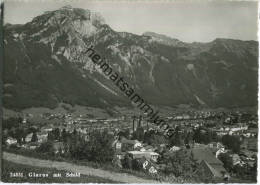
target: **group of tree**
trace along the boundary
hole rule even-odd
[[[217,142],[219,139],[216,133],[217,132],[212,131],[209,129],[201,127],[198,128],[194,130],[193,140],[198,143],[207,144],[209,144],[211,142]]]
[[[233,164],[233,160],[231,156],[231,152],[226,152],[228,153],[222,153],[218,156],[219,160],[220,160],[223,162],[224,166],[225,169],[230,172],[237,176],[237,178],[241,179],[250,180],[256,181],[257,173],[257,163],[256,161],[252,167],[246,164],[242,165],[242,166],[238,164],[234,165]]]
[[[181,131],[180,127],[177,126],[174,131],[170,138],[169,139],[169,144],[172,146],[180,146],[184,145],[184,137],[185,137],[183,133]]]
[[[157,132],[154,130],[150,130],[144,133],[143,142],[148,144],[150,145],[154,145],[167,144],[168,142],[167,138],[161,133]]]
[[[22,124],[22,120],[24,120],[20,117],[10,117],[10,118],[3,120],[3,130],[6,129],[16,128],[20,126]]]
[[[181,177],[186,179],[190,179],[194,178],[195,172],[197,168],[197,164],[193,157],[192,153],[185,149],[181,149],[181,150],[174,152],[168,152],[166,153],[160,158],[159,163],[163,164],[166,166],[161,171],[167,175],[173,175],[176,177]]]
[[[218,157],[219,160],[223,162],[224,166],[225,169],[229,171],[231,171],[231,170],[233,166],[233,161],[231,156],[230,158],[230,153],[228,152],[226,153],[220,153]]]
[[[62,137],[61,139],[61,133],[59,128],[56,128],[51,131],[49,132],[48,133],[47,139],[50,141],[56,141],[54,140],[58,141],[61,141]]]
[[[222,142],[226,147],[230,149],[235,153],[239,153],[241,144],[242,143],[239,136],[229,135],[224,135],[222,138]]]
[[[176,128],[172,130],[170,135],[166,136],[162,133],[158,132],[155,130],[151,130],[145,131],[143,127],[138,127],[133,133],[131,137],[129,129],[124,130],[119,132],[118,135],[124,137],[128,139],[135,139],[141,141],[150,145],[166,144],[170,146],[185,146],[183,145],[189,146],[194,141],[198,143],[208,144],[209,143],[214,141],[218,141],[221,139],[217,136],[216,132],[211,131],[211,130],[206,128],[200,127],[199,128],[187,131],[186,129],[181,129],[181,127],[177,126]]]
[[[131,140],[137,140],[148,144],[151,145],[168,144],[168,138],[167,138],[161,133],[154,131],[156,130],[151,130],[145,131],[143,127],[139,127],[132,133],[134,134],[130,135],[130,130],[128,129],[123,130],[118,133],[119,138],[120,137],[124,137]]]
[[[101,163],[106,162],[111,162],[114,156],[114,150],[112,146],[113,139],[112,135],[109,134],[108,131],[100,131],[96,130],[92,132],[91,132],[89,136],[89,140],[87,141],[80,142],[76,143],[76,147],[75,148],[71,150],[72,156],[79,159],[86,159],[90,161],[93,161]]]
[[[3,121],[3,138],[2,140],[4,145],[6,140],[9,137],[15,138],[19,144],[25,143],[25,139],[28,134],[33,133],[32,143],[33,142],[38,140],[36,133],[37,131],[37,129],[33,127],[28,127],[27,125],[23,125],[22,122],[22,118],[20,117],[12,117]]]
[[[178,125],[171,133],[171,135],[166,137],[164,134],[157,132],[154,130],[145,131],[142,127],[137,128],[134,132],[132,138],[129,138],[129,132],[121,132],[120,134],[125,136],[127,138],[132,139],[136,139],[150,145],[165,144],[169,144],[169,146],[184,146],[184,145],[188,146],[194,141],[198,143],[208,144],[209,143],[215,141],[219,141],[217,134],[209,129],[200,127],[200,128],[187,131],[186,129],[182,130]]]
[[[75,130],[71,133],[66,131],[65,129],[61,131],[61,133],[59,129],[55,129],[49,133],[47,142],[43,143],[38,149],[38,151],[53,154],[53,149],[52,144],[55,140],[59,142],[63,143],[65,153],[59,154],[63,157],[81,160],[85,160],[97,162],[101,163],[106,162],[111,162],[113,158],[114,150],[112,146],[113,139],[112,135],[109,134],[107,130],[102,131],[96,130],[89,133],[89,139],[87,140],[78,132]]]

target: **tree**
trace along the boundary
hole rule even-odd
[[[120,138],[123,137],[128,138],[126,139],[130,139],[129,135],[130,137],[130,130],[129,129],[125,129],[125,130],[119,132],[118,135]]]
[[[17,138],[17,141],[20,145],[22,143],[22,139],[24,135],[24,131],[23,128],[19,127],[14,129],[15,131],[14,132],[14,136],[13,136],[16,140]]]
[[[67,133],[65,129],[63,129],[61,134],[61,138],[63,142],[66,142],[67,140]]]
[[[31,142],[37,142],[38,140],[38,138],[36,132],[33,132],[32,139],[31,137]]]
[[[208,144],[209,143],[217,139],[216,133],[215,133],[210,130],[209,129],[200,127],[200,128],[194,130],[193,140],[198,143]]]
[[[60,132],[59,128],[55,128],[52,132],[54,137],[54,140],[60,140]]]
[[[253,166],[250,170],[251,172],[252,178],[256,183],[257,179],[257,162],[255,162]]]
[[[78,159],[86,159],[90,161],[93,161],[101,163],[107,162],[111,162],[113,159],[114,154],[114,150],[112,146],[113,138],[108,132],[109,131],[100,131],[96,130],[89,134],[91,135],[90,136],[89,141],[85,142],[85,141],[80,139],[80,137],[75,140],[75,141],[72,139],[69,145],[69,149],[72,156]]]
[[[146,143],[151,144],[151,140],[150,142],[151,136],[155,134],[155,131],[153,130],[148,130],[150,131],[146,131],[144,134],[144,141],[143,139],[144,143]]]
[[[75,137],[77,135],[77,131],[74,127],[73,134]]]
[[[54,141],[54,137],[52,132],[48,132],[47,139],[49,141]]]
[[[190,144],[192,142],[193,138],[193,132],[190,132],[186,133],[184,141],[185,144]]]
[[[208,130],[206,130],[206,132],[203,136],[203,142],[204,144],[208,144],[213,141],[212,136],[212,132]]]
[[[132,158],[128,155],[130,154],[126,154],[126,155],[122,161],[122,165],[124,169],[125,168],[132,169],[133,165],[132,167]]]
[[[180,130],[179,126],[178,128],[177,126],[173,134],[170,138],[170,142],[169,140],[171,146],[180,146],[184,144],[184,140],[182,138],[182,134],[179,132]]]
[[[55,128],[55,129],[49,132],[48,133],[47,139],[50,141],[59,140],[61,139],[61,134],[59,128]]]
[[[142,165],[141,164],[137,159],[134,159],[130,162],[132,162],[132,168],[133,170],[137,170],[138,171],[142,169]]]
[[[240,178],[243,179],[247,179],[249,175],[252,175],[249,170],[246,166],[235,165],[233,169],[234,173]]]
[[[90,142],[87,144],[90,144],[91,148],[91,152],[92,156],[91,156],[94,160],[95,161],[105,162],[112,161],[114,153],[114,149],[112,147],[113,137],[106,131],[101,132],[99,131],[94,131],[90,136]]]
[[[232,169],[233,165],[233,161],[231,157],[230,157],[228,153],[220,153],[218,157],[220,161],[221,160],[223,162],[224,166],[224,168],[230,171]]]
[[[235,153],[239,153],[240,149],[241,142],[239,137],[237,136],[228,135],[224,135],[222,138],[222,143],[230,149]]]
[[[154,146],[162,144],[167,144],[168,142],[168,141],[165,137],[165,136],[159,133],[155,134],[153,134],[149,139],[148,145],[149,144]]]
[[[39,148],[36,149],[37,152],[44,153],[49,153],[53,152],[52,149],[52,143],[49,141],[46,142],[41,144]]]
[[[138,127],[134,133],[133,134],[133,139],[138,139],[136,140],[143,141],[144,139],[144,131],[143,127]]]
[[[21,124],[21,119],[19,118],[12,117],[10,118],[9,118],[5,120],[3,120],[3,129],[11,129],[12,127],[16,128],[19,127],[20,122]]]
[[[178,150],[180,151],[173,152],[169,152],[165,154],[162,160],[165,165],[166,163],[166,166],[164,170],[163,171],[167,174],[172,174],[176,177],[193,178],[193,175],[196,168],[196,163],[191,154],[188,150]]]

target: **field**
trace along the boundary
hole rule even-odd
[[[26,165],[18,164],[4,160],[2,162],[2,169],[3,171],[2,176],[2,180],[3,182],[16,183],[28,182],[33,183],[118,183],[120,182],[115,182],[111,180],[93,176],[81,175],[79,176],[81,177],[65,177],[66,175],[65,174],[69,171],[65,171],[57,170],[53,168],[48,168],[34,167]],[[33,177],[28,177],[29,172],[34,172],[38,174],[49,174],[49,176],[47,177],[37,177],[39,178]],[[10,173],[20,173],[18,172],[23,172],[24,177],[10,177]],[[61,177],[54,177],[51,175],[61,173]]]

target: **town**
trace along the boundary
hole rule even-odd
[[[241,111],[188,111],[180,113],[173,113],[165,118],[169,126],[167,129],[161,128],[153,123],[143,115],[122,115],[117,117],[105,118],[94,118],[88,115],[82,115],[76,116],[72,114],[46,113],[42,114],[36,119],[34,115],[30,114],[26,114],[19,117],[11,117],[4,120],[3,127],[3,142],[4,150],[15,152],[24,151],[34,152],[40,155],[44,153],[50,156],[59,158],[92,161],[100,163],[111,163],[116,169],[128,169],[145,173],[149,176],[171,182],[171,179],[190,182],[203,182],[207,183],[212,182],[256,182],[257,172],[257,140],[258,132],[257,115]]]

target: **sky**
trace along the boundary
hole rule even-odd
[[[111,26],[116,31],[124,31],[134,33],[140,35],[147,31],[163,34],[187,42],[209,42],[217,38],[228,38],[244,40],[257,40],[257,2],[245,1],[223,1],[225,0],[213,1],[198,0],[190,1],[154,1],[156,0],[149,1],[145,0],[133,1],[106,1],[80,0],[5,0],[4,19],[5,23],[18,24],[23,24],[32,20],[32,18],[41,14],[45,11],[49,11],[58,9],[66,5],[70,5],[73,7],[87,9],[100,13],[105,19],[107,24]]]

